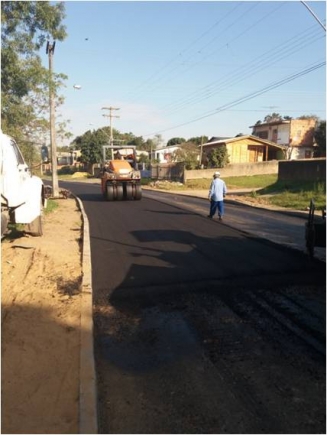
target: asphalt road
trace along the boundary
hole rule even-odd
[[[79,196],[83,203],[90,225],[95,333],[95,354],[98,385],[99,433],[325,433],[325,282],[325,263],[311,260],[301,252],[232,227],[232,219],[238,220],[243,209],[237,208],[238,214],[226,205],[226,223],[206,219],[207,204],[184,198],[171,203],[156,192],[154,196],[145,192],[142,201],[105,202],[101,197],[99,185],[67,183],[62,184]],[[258,217],[267,223],[270,218],[261,210]],[[276,240],[280,236],[276,224]]]

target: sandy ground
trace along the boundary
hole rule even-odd
[[[81,255],[82,218],[75,199],[58,199],[59,206],[55,211],[45,216],[43,222],[43,237],[22,236],[13,240],[3,239],[2,246],[2,390],[1,433],[44,433],[78,433],[79,364],[80,358],[80,329],[82,266]]]

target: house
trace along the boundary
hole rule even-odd
[[[252,130],[252,135],[275,143],[284,146],[288,148],[286,159],[299,159],[312,158],[313,156],[315,146],[314,143],[314,132],[316,125],[316,118],[308,118],[306,119],[276,120],[266,123],[259,123],[250,127]]]
[[[286,147],[258,137],[250,135],[244,135],[246,136],[241,136],[229,138],[212,138],[206,143],[202,145],[202,154],[201,164],[207,165],[207,157],[212,150],[221,146],[226,146],[230,164],[241,163],[251,163],[272,160],[276,160],[285,159],[284,155]]]
[[[172,154],[177,150],[180,149],[180,145],[170,145],[172,146],[167,146],[160,148],[158,148],[152,151],[152,159],[156,160],[160,163],[170,163],[172,158]]]
[[[78,159],[81,155],[81,151],[73,149],[72,151],[66,152],[61,151],[57,152],[57,164],[59,168],[63,166],[72,165],[76,165],[78,161]]]

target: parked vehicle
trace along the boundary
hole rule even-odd
[[[136,157],[135,146],[103,146],[104,164],[100,174],[101,180],[101,190],[104,197],[107,201],[120,200],[140,200],[142,196],[141,181],[141,175],[140,171],[136,169]],[[112,159],[107,161],[106,157],[106,149],[112,150]],[[114,150],[116,150],[115,156],[114,154]]]
[[[1,131],[0,150],[0,181],[1,203],[1,238],[7,232],[9,223],[27,225],[26,230],[29,233],[36,236],[42,236],[42,211],[46,201],[44,191],[44,186],[42,181],[39,177],[32,175],[15,140]]]

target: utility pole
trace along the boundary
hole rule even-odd
[[[112,118],[120,118],[119,116],[115,115],[112,114],[112,111],[116,110],[120,110],[120,108],[116,108],[109,106],[111,107],[102,107],[101,111],[102,110],[109,110],[109,115],[102,115],[105,117],[109,117],[110,121],[110,146],[113,146],[113,140],[112,123]],[[111,149],[112,157],[113,159],[113,149]]]
[[[203,148],[203,136],[201,136],[201,140],[200,155],[200,167],[202,170],[202,164]]]
[[[55,107],[53,73],[53,57],[55,49],[55,40],[51,45],[48,40],[46,47],[46,53],[49,59],[49,96],[50,118],[50,134],[51,156],[52,178],[52,197],[59,197],[59,190],[57,168],[57,149],[56,145],[55,122]]]

